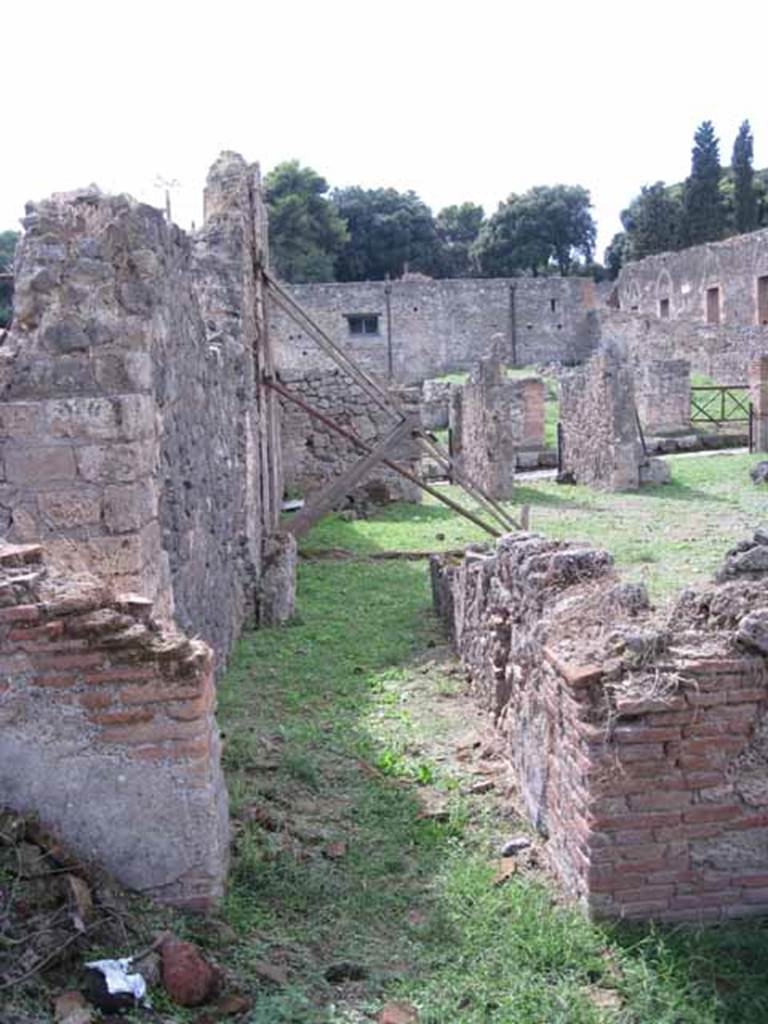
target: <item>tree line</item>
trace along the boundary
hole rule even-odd
[[[400,277],[406,270],[440,278],[452,277],[592,273],[596,231],[589,192],[580,186],[538,186],[521,195],[511,194],[489,218],[478,204],[467,202],[446,207],[435,215],[414,191],[400,192],[391,188],[365,189],[358,186],[331,189],[324,176],[292,159],[280,164],[267,174],[264,180],[269,219],[271,263],[279,277],[288,282],[381,280]]]
[[[12,310],[13,283],[11,279],[3,275],[12,274],[15,248],[20,236],[19,232],[9,230],[0,232],[0,329],[9,326],[11,318]]]
[[[705,120],[695,131],[690,174],[684,182],[668,186],[662,180],[644,187],[620,215],[624,230],[615,235],[605,253],[604,260],[609,276],[615,277],[623,263],[666,251],[673,251],[751,231],[768,225],[768,170],[755,172],[753,165],[754,142],[749,120],[742,122],[734,142],[730,166],[723,168],[720,162],[720,144],[711,121]]]

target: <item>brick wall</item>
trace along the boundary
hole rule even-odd
[[[228,857],[227,798],[219,763],[219,741],[214,717],[215,691],[211,648],[154,619],[151,601],[134,594],[119,595],[94,577],[60,575],[46,566],[39,545],[0,546],[0,790],[4,804],[37,814],[86,862],[95,859],[121,883],[178,905],[205,908],[222,895]]]
[[[221,893],[227,860],[226,795],[222,784],[213,707],[213,670],[221,671],[245,621],[284,621],[292,613],[296,542],[276,531],[282,493],[277,402],[261,381],[274,370],[257,267],[266,247],[257,171],[236,154],[224,153],[210,171],[206,192],[206,225],[194,240],[166,221],[162,213],[124,196],[105,196],[94,188],[29,205],[17,261],[14,324],[0,352],[0,536],[13,542],[43,541],[52,574],[41,564],[32,575],[40,584],[27,599],[1,604],[8,591],[0,584],[0,678],[4,726],[0,734],[0,799],[15,809],[31,810],[85,856],[97,859],[126,884],[179,903],[208,903]]]
[[[764,593],[768,535],[759,530],[753,539],[730,551],[718,584],[684,592],[668,614],[653,615],[641,585],[621,583],[607,553],[522,534],[502,538],[494,550],[470,553],[458,566],[433,556],[433,584],[438,610],[447,619],[479,700],[493,713],[516,770],[521,802],[547,840],[546,851],[566,890],[597,916],[705,921],[767,912],[768,904],[768,704],[768,610]]]

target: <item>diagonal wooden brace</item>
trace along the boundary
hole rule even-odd
[[[306,505],[290,519],[286,526],[287,530],[297,537],[305,533],[320,519],[326,514],[352,489],[360,483],[376,464],[380,462],[392,453],[392,449],[412,432],[415,425],[410,417],[399,424],[372,449],[343,473],[329,482],[323,490],[313,498],[310,504]]]

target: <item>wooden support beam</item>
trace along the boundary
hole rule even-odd
[[[396,427],[366,455],[351,466],[341,475],[331,480],[326,486],[311,502],[290,518],[286,525],[288,531],[298,537],[306,532],[327,513],[358,484],[364,479],[367,474],[391,452],[394,446],[407,437],[413,426],[410,422],[405,421]]]
[[[494,537],[501,537],[501,532],[486,523],[477,515],[429,485],[418,476],[392,460],[385,458],[382,463],[432,496]],[[301,408],[310,416],[317,419],[331,430],[350,442],[363,452],[368,453],[372,450],[365,442],[351,431],[341,427],[332,420],[309,405],[274,379],[265,378],[264,385],[272,388],[285,399]]]

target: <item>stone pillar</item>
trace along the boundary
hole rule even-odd
[[[168,617],[174,612],[168,559],[163,549],[158,516],[159,437],[153,386],[152,348],[159,321],[157,294],[174,246],[162,213],[123,197],[105,197],[94,189],[61,195],[27,207],[26,232],[18,251],[14,323],[0,355],[0,454],[4,470],[0,492],[0,533],[16,543],[44,540],[52,560],[75,571],[93,571],[120,590],[139,590],[154,602],[158,613]]]
[[[764,452],[768,451],[768,355],[762,355],[753,359],[749,368],[749,377],[750,395],[753,407],[754,419],[754,442],[756,451]]]

